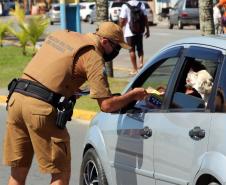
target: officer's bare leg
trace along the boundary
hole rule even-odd
[[[52,174],[52,176],[51,185],[67,185],[69,184],[70,176],[70,171],[64,171],[66,172]]]
[[[139,62],[139,68],[140,70],[143,66],[143,59],[144,57],[143,52],[138,52]]]
[[[137,66],[136,59],[136,55],[135,51],[131,50],[130,53],[130,57],[132,64],[133,68],[133,72],[137,72]]]
[[[8,185],[24,185],[25,183],[26,178],[30,168],[28,167],[12,167],[11,170],[11,175],[9,179]]]

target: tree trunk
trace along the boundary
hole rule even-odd
[[[108,19],[108,0],[96,0],[96,15],[97,23],[104,22],[102,21],[107,21]]]
[[[200,23],[200,27],[201,35],[208,35],[215,34],[214,24],[213,19],[213,1],[211,0],[199,0],[199,7]]]
[[[97,24],[99,24],[99,23],[104,21],[108,21],[108,0],[96,0],[96,16]],[[107,76],[111,77],[115,76],[113,74],[113,65],[112,61],[109,61],[105,63],[106,70]]]

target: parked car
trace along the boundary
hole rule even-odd
[[[123,3],[121,2],[110,2],[109,5],[109,20],[114,21],[112,22],[116,22],[118,21],[121,10],[121,7]],[[147,10],[147,15],[149,24],[153,24],[153,12],[147,2],[144,2],[146,10]],[[91,25],[92,24],[96,21],[96,7],[95,5],[91,12],[91,16],[89,21]],[[111,9],[110,6],[111,5],[112,8]],[[118,7],[117,8],[113,8],[114,7]],[[112,10],[114,9],[114,11]]]
[[[117,23],[119,19],[119,16],[121,11],[121,7],[123,3],[124,2],[119,2],[109,1],[108,5],[108,9],[109,17],[108,15],[109,21],[111,21]],[[92,24],[95,22],[96,22],[96,6],[94,6],[91,12],[91,17],[90,15],[89,23]]]
[[[151,25],[154,23],[153,12],[148,3],[146,2],[142,2],[145,4],[146,12],[147,10],[148,23]]]
[[[95,5],[95,2],[81,2],[80,5],[80,14],[81,20],[86,21],[90,22],[88,21],[90,21],[91,13]]]
[[[118,22],[120,13],[121,12],[121,8],[123,4],[123,2],[111,1],[109,1],[109,6],[108,10],[109,14],[109,20],[114,22]]]
[[[96,5],[95,5],[92,10],[90,16],[89,23],[92,24],[95,22],[96,22]]]
[[[60,22],[60,4],[58,3],[54,3],[53,5],[52,3],[50,9],[48,13],[48,17],[50,18],[50,23],[52,26],[55,22],[56,23]]]
[[[15,2],[12,0],[0,0],[0,16],[3,15],[1,16],[5,16],[9,14],[10,10],[14,10],[15,8]]]
[[[178,25],[179,30],[180,29],[183,29],[184,26],[189,25],[195,25],[198,30],[200,28],[199,15],[198,0],[178,0],[178,1],[172,9],[170,10],[169,15],[169,19],[168,21],[169,25],[169,29],[172,29],[174,25]]]
[[[173,43],[167,46],[154,56],[132,80],[125,89],[122,94],[136,87],[143,87],[147,89],[150,94],[145,100],[132,102],[127,106],[116,112],[110,113],[100,112],[92,121],[89,127],[85,140],[80,175],[80,185],[89,184],[113,185],[117,184],[130,185],[173,185],[177,184],[202,185],[226,185],[226,129],[225,125],[226,115],[226,44],[226,37],[217,37],[197,37],[184,39]],[[212,81],[208,81],[211,87],[206,100],[201,97],[196,96],[185,93],[187,74],[197,65],[202,66],[204,71],[209,73],[212,77]],[[201,82],[199,87],[203,86],[206,79],[203,76],[203,81],[199,79],[194,82]],[[161,94],[156,93],[156,89],[160,90],[160,86],[165,92]]]

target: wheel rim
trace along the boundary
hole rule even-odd
[[[89,160],[86,164],[83,174],[83,178],[86,185],[97,185],[99,184],[98,175],[98,171],[94,162],[95,161]]]

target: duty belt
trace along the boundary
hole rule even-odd
[[[23,94],[27,96],[33,97],[37,99],[39,99],[48,103],[54,106],[55,107],[57,107],[57,105],[62,95],[51,91],[44,86],[37,82],[23,79],[13,79],[10,84],[9,83],[8,89],[10,93],[9,94],[16,92]]]

